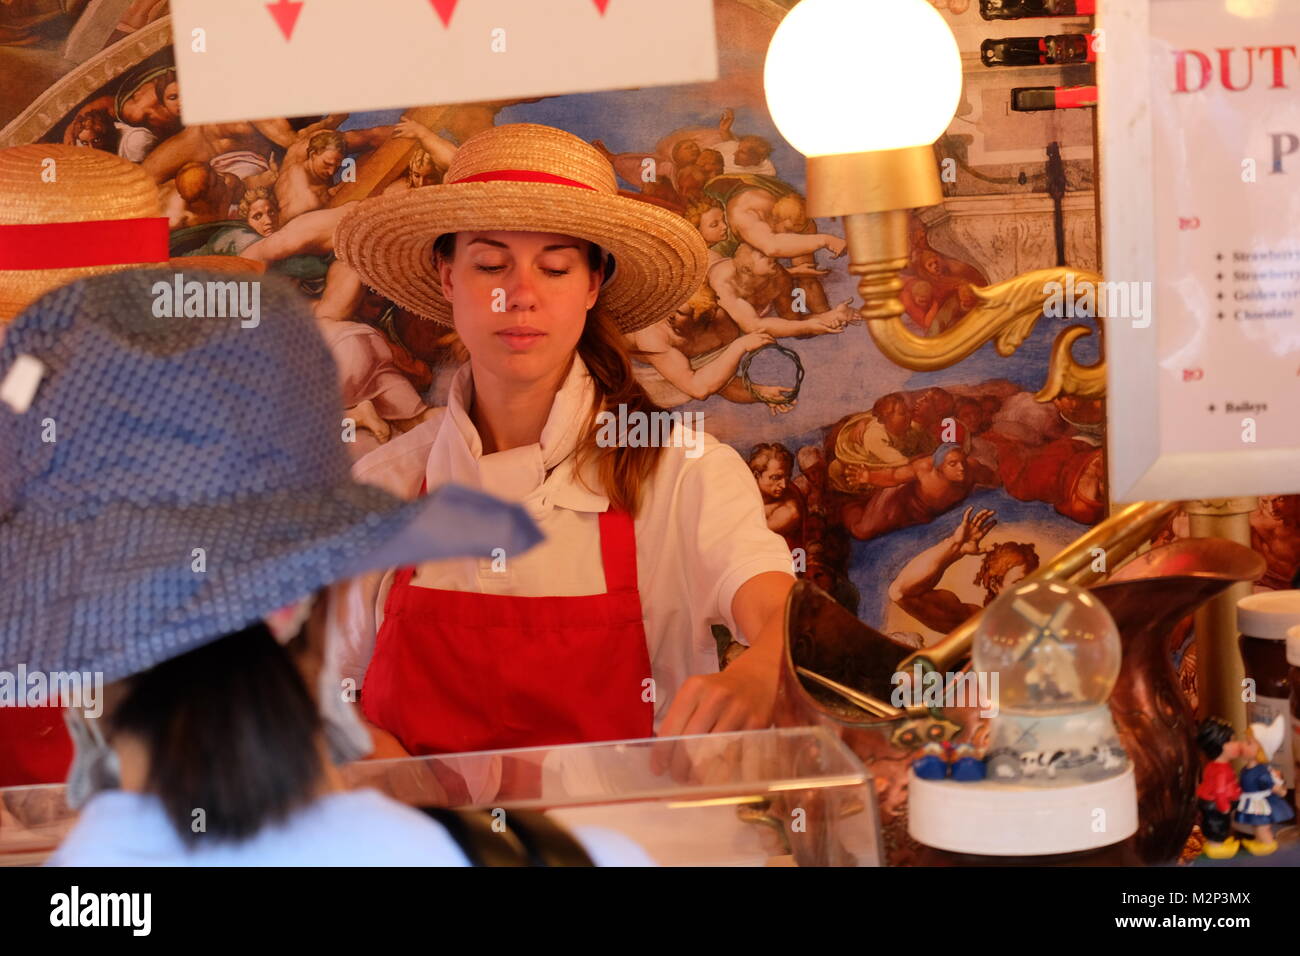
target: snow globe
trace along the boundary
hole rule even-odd
[[[999,710],[990,727],[987,767],[989,779],[1043,785],[1096,780],[1121,775],[1129,765],[1106,702],[1119,674],[1122,651],[1118,630],[1105,606],[1085,590],[1062,582],[1042,581],[1020,585],[988,608],[974,636],[973,663],[977,671],[986,673]]]
[[[1059,580],[1027,580],[1001,594],[982,614],[973,638],[972,667],[988,688],[995,707],[990,708],[984,779],[927,781],[913,773],[909,780],[909,832],[919,842],[934,849],[976,857],[1069,858],[1117,846],[1137,831],[1137,801],[1134,770],[1116,731],[1107,700],[1119,676],[1123,650],[1117,627],[1104,605],[1086,590]]]

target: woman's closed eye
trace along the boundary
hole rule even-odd
[[[475,267],[478,271],[495,274],[502,271],[505,267],[504,265],[498,265],[476,264]],[[567,269],[553,269],[543,268],[542,271],[547,275],[551,277],[560,277],[569,275],[571,270]]]

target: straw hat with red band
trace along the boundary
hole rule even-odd
[[[232,256],[168,258],[168,221],[162,217],[157,185],[140,167],[120,157],[95,149],[58,144],[32,144],[0,150],[0,322],[8,321],[47,292],[79,279],[138,266],[171,263],[179,269],[205,268],[238,273],[260,273],[264,265]]]
[[[619,195],[613,167],[592,145],[567,131],[535,124],[512,124],[491,128],[468,139],[457,151],[441,185],[365,200],[343,217],[335,233],[336,255],[352,266],[367,285],[411,312],[451,326],[451,306],[443,296],[434,264],[433,245],[440,234],[468,231],[527,231],[566,234],[594,242],[614,258],[614,271],[602,288],[596,305],[624,332],[632,332],[669,316],[698,290],[708,266],[708,249],[696,229],[683,217],[662,208]]]

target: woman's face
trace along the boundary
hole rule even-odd
[[[260,236],[265,237],[270,235],[276,228],[276,212],[266,199],[258,199],[249,206],[247,222]]]
[[[454,259],[439,262],[439,273],[445,296],[451,304],[455,329],[470,354],[477,382],[482,374],[516,384],[536,381],[562,374],[567,369],[585,325],[587,312],[597,302],[601,277],[587,266],[588,241],[561,234],[503,231],[457,233]]]

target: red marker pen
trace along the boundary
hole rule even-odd
[[[1097,86],[1013,88],[1011,92],[1011,110],[1022,112],[1093,107],[1097,104]]]

